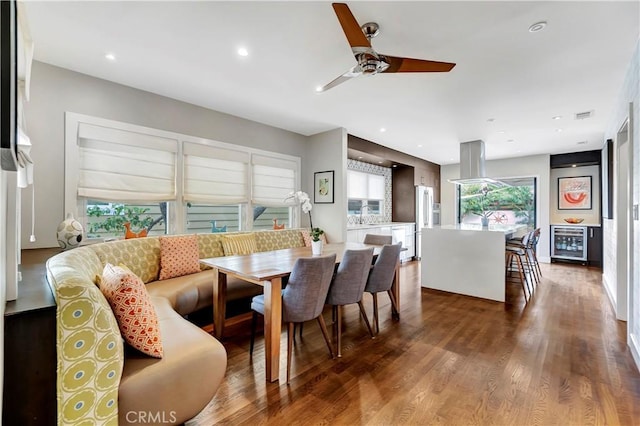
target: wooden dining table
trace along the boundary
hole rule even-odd
[[[213,307],[214,337],[223,338],[226,309],[226,285],[228,276],[233,276],[264,287],[265,308],[264,328],[265,346],[266,376],[267,381],[272,382],[279,380],[280,340],[281,336],[282,302],[281,292],[282,288],[282,278],[289,275],[297,259],[305,257],[312,257],[311,247],[299,247],[293,248],[242,255],[201,259],[200,262],[214,269],[213,294]],[[336,254],[336,265],[341,262],[345,250],[374,247],[374,257],[380,252],[382,246],[348,242],[342,243],[325,244],[322,255]],[[396,298],[398,309],[400,305],[399,288],[399,261],[396,265],[395,277],[391,290]],[[392,310],[393,318],[399,318],[399,312]]]

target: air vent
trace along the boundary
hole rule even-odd
[[[587,111],[585,112],[576,113],[575,115],[575,119],[577,120],[580,120],[589,118],[593,116],[593,111]]]

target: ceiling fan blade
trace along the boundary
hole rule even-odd
[[[448,72],[457,64],[453,63],[441,62],[417,59],[388,56],[384,55],[385,61],[390,65],[383,73],[389,73],[416,72]]]
[[[340,84],[341,84],[350,79],[358,76],[358,74],[353,74],[351,70],[336,78],[327,84],[318,89],[317,92],[321,93],[326,91]]]
[[[342,28],[351,47],[371,47],[370,42],[364,34],[358,23],[347,5],[343,3],[333,3],[332,5]]]

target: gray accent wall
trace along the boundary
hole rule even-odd
[[[40,62],[33,61],[30,101],[25,106],[27,130],[33,145],[31,153],[34,163],[36,234],[37,242],[29,243],[31,216],[31,187],[22,191],[22,249],[56,247],[55,231],[58,223],[65,218],[64,200],[64,116],[67,111],[135,124],[148,127],[301,157],[305,157],[310,138],[302,135],[147,92]]]

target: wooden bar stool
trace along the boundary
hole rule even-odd
[[[525,304],[527,304],[532,294],[532,290],[529,287],[529,281],[527,277],[528,275],[525,266],[526,259],[528,255],[525,247],[530,235],[526,234],[522,240],[523,245],[516,245],[507,243],[505,246],[505,260],[506,264],[505,273],[505,281],[507,278],[507,274],[510,270],[511,265],[515,262],[522,287],[525,300]],[[527,291],[529,288],[529,293],[527,296]]]

